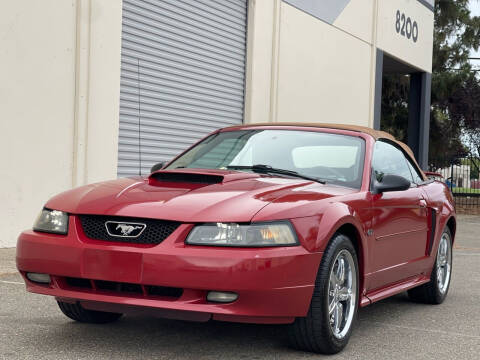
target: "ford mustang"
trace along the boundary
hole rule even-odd
[[[452,272],[452,249],[456,228],[455,209],[450,191],[443,183],[428,179],[417,164],[410,149],[387,133],[360,127],[325,124],[277,124],[235,126],[215,131],[168,163],[155,166],[149,176],[126,178],[83,186],[57,195],[45,204],[31,230],[24,231],[18,238],[17,266],[25,281],[28,291],[55,297],[62,312],[73,320],[90,323],[104,323],[116,320],[126,313],[147,312],[160,317],[197,321],[211,320],[254,323],[287,324],[292,345],[298,349],[328,354],[341,351],[349,340],[358,309],[404,291],[415,301],[433,304],[441,304],[447,295]]]

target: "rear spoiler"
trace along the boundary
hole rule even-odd
[[[438,177],[443,178],[443,175],[439,173],[434,172],[424,171],[424,174],[429,178],[433,178]]]

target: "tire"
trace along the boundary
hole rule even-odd
[[[84,323],[102,324],[107,323],[113,322],[119,319],[122,315],[122,314],[89,310],[82,307],[78,301],[74,304],[57,301],[59,307],[62,312],[68,317],[73,320]]]
[[[430,278],[430,282],[412,289],[408,291],[409,298],[414,301],[417,302],[429,304],[441,304],[447,296],[451,280],[452,264],[452,240],[451,232],[447,226],[443,231]],[[446,255],[441,254],[442,250],[442,242],[445,241],[448,247]],[[439,276],[447,282],[441,286],[438,279]],[[445,275],[442,269],[446,269],[448,273],[448,277],[444,277]],[[439,268],[439,264],[444,263],[443,267]]]
[[[306,317],[298,317],[289,327],[289,336],[291,344],[295,349],[324,354],[334,354],[340,352],[348,343],[356,317],[358,309],[359,278],[357,257],[355,249],[350,239],[342,234],[335,234],[324,253],[317,275],[313,294],[309,310]],[[348,289],[348,283],[351,283],[350,299],[338,300],[342,296],[337,285],[342,283],[337,275],[340,267],[339,263],[344,257],[344,275],[343,290]],[[335,335],[334,330],[336,322],[335,318],[340,319],[339,324],[344,324],[343,330]],[[335,303],[343,305],[333,306],[332,315],[329,315],[329,303],[335,305]],[[349,315],[338,316],[344,312]],[[337,280],[332,281],[331,275]],[[334,325],[330,324],[333,318]],[[350,267],[351,272],[348,276]]]

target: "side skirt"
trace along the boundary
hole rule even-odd
[[[419,275],[407,279],[400,282],[388,285],[385,287],[371,291],[361,297],[360,302],[360,307],[364,307],[373,303],[406,291],[413,288],[424,284],[429,282],[430,278],[424,275]]]

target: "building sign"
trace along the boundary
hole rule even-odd
[[[419,29],[417,21],[413,20],[404,13],[397,9],[396,15],[396,19],[395,24],[396,32],[402,36],[406,37],[416,43],[418,39]]]
[[[389,54],[422,71],[431,72],[432,62],[433,40],[433,30],[434,14],[432,10],[424,4],[424,0],[420,1],[410,0],[388,0],[388,1],[378,1],[377,40],[377,47]],[[428,4],[434,4],[433,0],[429,0]]]

